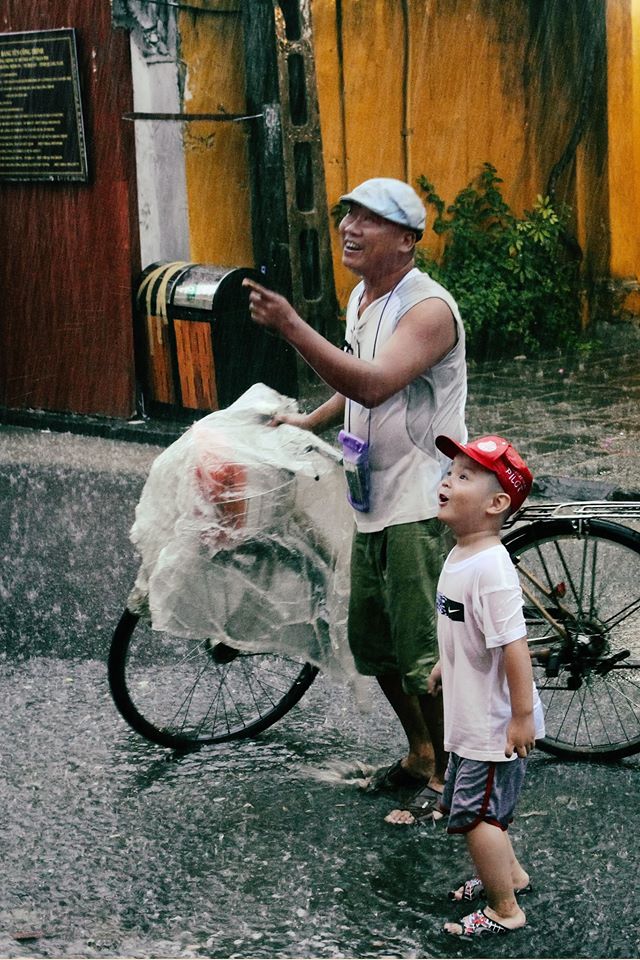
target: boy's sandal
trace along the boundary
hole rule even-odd
[[[448,900],[455,902],[471,902],[479,899],[484,893],[484,887],[479,877],[475,876],[466,881],[459,887],[455,890],[451,890],[448,894]],[[524,888],[513,890],[516,896],[531,892],[533,888],[530,881]],[[460,889],[463,891],[460,897],[456,896]]]
[[[462,918],[459,922],[445,924],[444,928],[445,932],[453,936],[469,939],[486,934],[505,934],[513,931],[487,916],[483,910],[478,910]],[[449,929],[452,925],[460,928],[460,932]]]

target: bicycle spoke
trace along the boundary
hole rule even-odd
[[[592,552],[591,575],[589,598],[589,618],[593,618],[597,613],[595,607],[595,603],[597,592],[596,588],[597,580],[596,572],[597,570],[597,560],[598,540],[592,540],[593,547]]]
[[[133,624],[113,648],[114,652],[110,657],[110,682],[117,706],[131,725],[146,737],[164,745],[187,749],[203,743],[213,743],[238,737],[254,735],[272,724],[296,703],[313,680],[317,671],[303,660],[274,653],[241,653],[229,648],[232,658],[218,660],[215,641],[190,641],[153,631],[147,623],[133,617]]]
[[[547,716],[559,741],[571,746],[596,748],[605,744],[614,745],[621,740],[631,740],[640,734],[640,709],[639,684],[625,680],[622,685],[617,677],[612,681],[601,678],[592,683],[585,683],[578,691],[551,689],[545,698]],[[636,695],[632,697],[626,687],[631,685]],[[546,688],[541,684],[540,691],[544,694]]]
[[[192,681],[181,702],[177,707],[170,723],[168,727],[176,727],[182,732],[188,729],[187,724],[189,716],[189,712],[193,704],[197,689],[201,679],[207,670],[208,665],[205,660],[202,666],[197,669],[196,674]],[[193,657],[183,659],[183,663],[193,659]],[[182,714],[184,719],[179,721]]]
[[[593,692],[587,684],[582,699],[582,709],[581,713],[584,720],[584,725],[587,735],[586,740],[591,746],[595,742],[589,732],[589,713],[584,709],[586,699],[590,695],[594,710],[604,732],[606,742],[611,743],[612,739],[609,733],[607,724],[605,720],[602,712],[604,705],[601,706],[597,699],[593,696]],[[611,696],[611,692],[608,688],[606,692],[606,697],[613,707],[617,719],[619,720],[619,714]]]
[[[584,606],[585,584],[587,577],[588,556],[589,546],[589,539],[586,535],[582,541],[582,555],[580,568],[579,591],[577,601],[577,617],[578,623],[582,623],[586,619],[584,611]]]
[[[619,626],[623,621],[637,613],[640,612],[640,596],[617,613],[606,619],[603,622],[609,632],[615,627]]]
[[[586,698],[588,692],[591,697],[593,708],[596,712],[600,721],[600,738],[606,738],[608,743],[614,743],[621,738],[628,739],[639,734],[640,725],[636,712],[639,704],[633,702],[624,692],[616,681],[607,681],[603,679],[598,682],[598,692],[600,699],[596,698],[595,688],[587,686]],[[633,709],[631,711],[623,709],[627,705],[631,705]],[[622,699],[624,703],[619,703],[616,694]],[[610,708],[609,713],[605,709],[607,704]],[[590,743],[594,744],[599,741],[593,739]],[[630,721],[634,719],[633,730]]]
[[[571,594],[573,595],[578,610],[580,610],[580,601],[578,592],[575,586],[573,577],[570,568],[559,541],[554,541],[553,545],[564,574],[565,579],[569,585]]]
[[[555,595],[555,587],[547,566],[545,558],[540,548],[536,546],[535,551],[548,585],[548,590],[544,594],[551,600],[553,600]]]
[[[558,732],[558,738],[567,741],[567,733],[565,732],[569,727],[569,718],[571,714],[576,696],[576,691],[571,691],[567,701],[565,698],[556,697],[556,710],[558,702],[560,702],[560,708],[563,712],[562,719],[555,721],[554,727]],[[552,701],[547,701],[546,724],[552,719]],[[559,691],[553,690],[554,696]],[[573,742],[575,746],[575,738]]]
[[[208,730],[214,735],[218,727],[217,721],[218,715],[218,706],[221,700],[224,706],[224,697],[223,690],[228,670],[228,665],[224,664],[219,671],[218,684],[210,705],[204,714],[195,732],[201,734]],[[230,728],[227,722],[225,729],[228,731]],[[210,719],[213,709],[213,720]]]
[[[640,727],[640,723],[637,722],[637,718],[640,707],[640,702],[637,698],[633,700],[624,692],[620,686],[618,677],[613,677],[607,686],[609,694],[614,705],[615,709],[620,725],[628,739],[633,735],[633,731],[631,731],[627,728],[626,721],[618,707],[613,700],[613,690],[616,689],[626,704],[632,707],[636,717],[636,727]],[[627,717],[633,716],[633,713],[627,713]]]
[[[254,690],[254,686],[252,680],[255,679],[249,671],[245,658],[240,658],[240,663],[239,665],[242,672],[244,683],[249,694],[258,716],[262,716],[264,712],[263,706],[256,696]],[[230,691],[230,698],[240,721],[245,721],[241,710],[241,704]],[[277,701],[268,696],[269,707],[273,707]]]
[[[621,678],[614,673],[612,673],[610,683],[617,684],[618,690],[620,694],[625,700],[628,705],[640,716],[640,683],[639,683],[628,678],[623,678],[636,694],[633,698],[622,690],[620,683]]]
[[[273,698],[264,681],[262,677],[256,677],[255,679],[257,684],[267,698],[271,705],[272,705],[276,702]],[[250,690],[255,702],[257,707],[258,700],[256,700],[253,685],[252,683],[249,683]],[[276,684],[270,684],[273,688],[277,690]]]
[[[576,756],[617,757],[640,751],[640,558],[640,537],[634,532],[615,524],[590,519],[577,529],[571,520],[540,522],[513,534],[513,552],[519,557],[517,566],[532,595],[567,632],[566,639],[554,635],[541,613],[525,600],[525,615],[538,688],[545,708],[546,736],[542,746],[554,752]],[[617,662],[613,658],[629,650],[629,656]]]

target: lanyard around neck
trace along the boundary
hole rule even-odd
[[[390,300],[398,285],[404,277],[397,281],[388,294],[385,301],[377,323],[372,352],[371,360],[375,359],[375,354],[377,346],[378,338],[385,313]],[[347,429],[350,434],[351,431],[351,408],[352,402],[350,398],[347,398]],[[370,444],[371,430],[371,408],[368,408],[367,435],[367,443]],[[358,301],[357,312],[358,319],[360,319],[359,312],[360,304],[365,291],[363,291]],[[358,358],[360,358],[360,345],[356,339],[357,353]]]

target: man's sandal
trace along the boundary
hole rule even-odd
[[[443,926],[445,932],[453,936],[467,939],[488,934],[506,934],[514,931],[513,930],[488,917],[483,910],[478,910],[464,917],[459,921]],[[448,925],[461,927],[459,932],[447,929]]]
[[[439,804],[442,798],[442,793],[428,786],[424,786],[421,790],[416,793],[407,803],[402,806],[402,810],[410,813],[412,817],[412,821],[403,825],[408,825],[412,826],[424,822],[437,822],[445,817],[439,808]]]
[[[461,886],[454,890],[449,891],[448,895],[448,899],[453,902],[472,902],[482,897],[484,893],[484,887],[479,877],[475,876],[466,881]],[[514,890],[514,894],[517,896],[531,892],[533,888],[530,881],[524,888]],[[455,896],[461,888],[463,892],[461,897]]]
[[[415,790],[426,785],[428,777],[414,774],[404,767],[401,760],[398,760],[390,766],[379,770],[373,774],[367,787],[367,792],[381,792],[394,791],[400,789],[411,789]]]

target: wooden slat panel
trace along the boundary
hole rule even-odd
[[[314,46],[316,53],[316,77],[321,129],[327,199],[329,210],[338,202],[340,195],[346,193],[352,184],[348,183],[347,174],[343,88],[344,72],[342,38],[340,27],[336,14],[335,0],[317,0],[312,5]],[[333,226],[331,232],[334,273],[337,297],[341,304],[345,303],[353,286],[353,275],[342,266],[342,251],[338,230]]]
[[[177,356],[183,407],[190,409],[218,410],[218,405],[210,323],[176,319],[173,322],[175,335]]]
[[[608,71],[609,187],[611,219],[611,272],[620,277],[637,277],[640,272],[640,232],[637,227],[640,210],[640,145],[637,138],[640,131],[640,121],[637,114],[640,107],[640,8],[637,0],[609,0],[606,6]]]
[[[176,401],[171,361],[168,325],[167,320],[157,316],[146,316],[147,349],[147,366],[152,400],[163,403],[174,404]]]

